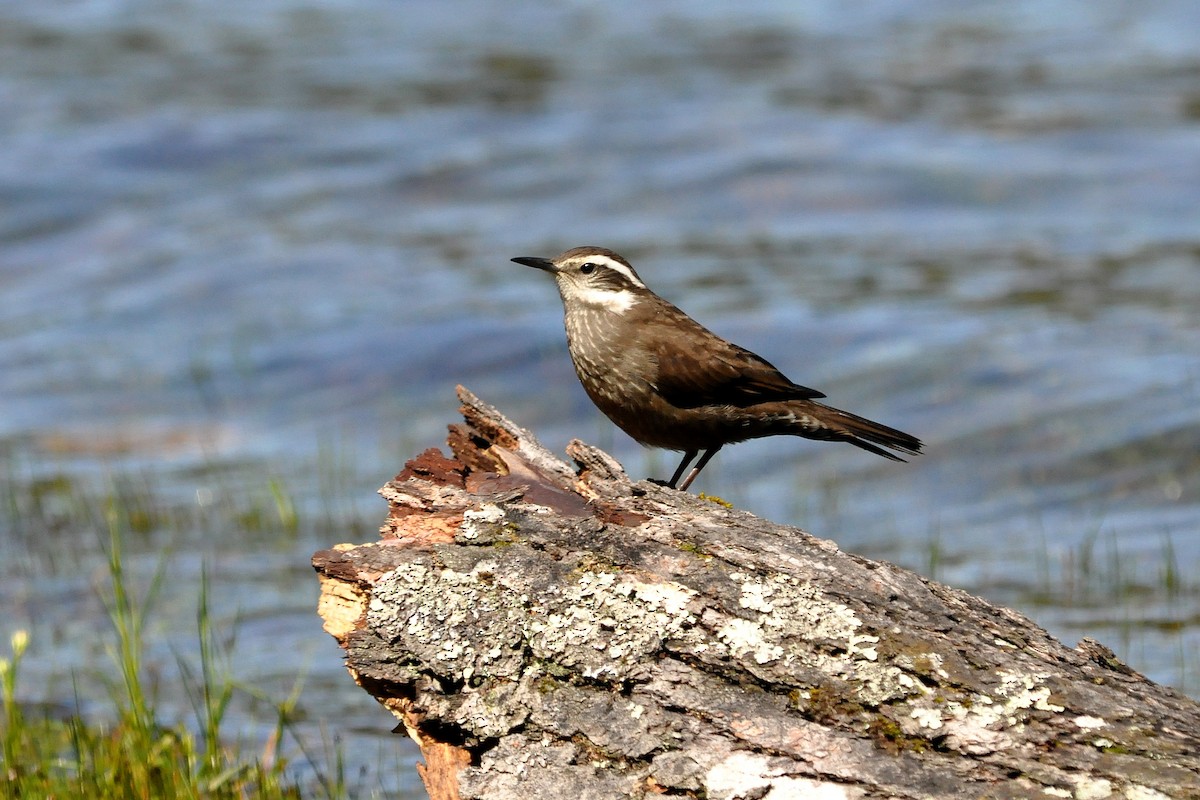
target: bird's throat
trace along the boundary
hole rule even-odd
[[[572,287],[564,291],[571,293],[569,297],[564,296],[564,302],[572,302],[596,311],[605,311],[616,314],[623,314],[630,310],[638,301],[637,296],[632,291],[624,289],[620,290],[597,288],[582,288]]]

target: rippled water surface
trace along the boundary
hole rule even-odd
[[[1200,6],[1193,3],[882,3],[850,11],[840,3],[630,3],[220,2],[111,2],[0,4],[0,448],[6,463],[3,550],[5,629],[32,628],[30,699],[72,703],[71,675],[104,671],[102,526],[69,524],[68,503],[115,494],[147,510],[126,548],[131,573],[149,576],[165,551],[170,579],[156,605],[163,643],[150,648],[165,672],[187,648],[201,572],[208,572],[217,620],[236,635],[230,668],[243,680],[282,697],[305,674],[302,731],[350,741],[350,766],[365,784],[417,791],[409,749],[396,758],[390,718],[351,684],[317,618],[309,554],[340,541],[371,541],[385,508],[372,492],[456,419],[455,383],[465,384],[559,450],[574,436],[611,448],[634,476],[669,474],[672,455],[642,451],[589,406],[566,360],[558,298],[545,276],[507,261],[593,243],[620,250],[658,292],[844,407],[922,436],[929,452],[905,467],[844,447],[776,438],[724,450],[696,486],[756,512],[1021,609],[1068,642],[1093,635],[1151,678],[1200,694]],[[239,721],[252,739],[271,727],[273,716],[247,707]]]

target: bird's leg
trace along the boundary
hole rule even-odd
[[[666,485],[671,488],[675,488],[679,479],[687,467],[695,457],[698,451],[696,450],[689,450],[684,453],[683,458],[670,480]]]
[[[718,445],[705,451],[696,465],[687,476],[682,485],[678,487],[680,491],[686,491],[693,481],[716,453],[721,449],[722,445]],[[685,464],[680,466],[680,472],[694,453],[694,450],[685,461]]]

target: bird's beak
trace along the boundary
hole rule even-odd
[[[510,260],[516,263],[546,271],[551,273],[555,273],[559,270],[552,260],[536,257],[517,257]]]

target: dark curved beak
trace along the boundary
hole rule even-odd
[[[511,259],[513,262],[553,273],[557,272],[557,268],[551,260],[537,257],[517,257]]]

